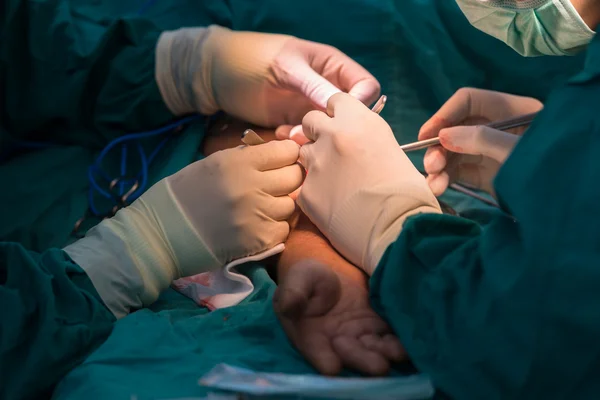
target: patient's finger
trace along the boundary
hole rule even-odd
[[[351,336],[358,337],[369,334],[386,334],[390,332],[389,325],[375,315],[353,319],[344,323],[340,326],[339,331]]]
[[[275,135],[278,140],[284,140],[289,139],[294,141],[300,145],[304,145],[310,141],[304,134],[302,129],[302,125],[298,125],[294,126],[290,125],[283,125],[276,129]]]
[[[390,365],[387,359],[377,352],[369,349],[355,337],[346,335],[334,338],[333,343],[333,348],[341,359],[345,366],[369,375],[376,376],[384,375],[388,373]]]
[[[319,136],[324,133],[328,133],[335,132],[332,125],[332,120],[326,113],[319,111],[311,111],[304,116],[302,123],[302,130],[305,136],[309,139],[314,141],[318,140]]]
[[[290,135],[291,131],[294,126],[292,125],[280,125],[275,131],[275,136],[277,140],[283,140],[290,139]]]
[[[391,334],[380,335],[372,334],[360,336],[360,342],[368,349],[378,353],[390,360],[395,362],[399,362],[407,359],[407,353],[395,335]]]
[[[298,125],[294,127],[293,127],[290,132],[290,139],[294,141],[300,145],[304,145],[310,141],[305,135],[303,131],[302,125]]]
[[[336,352],[335,352],[331,342],[324,334],[318,333],[313,333],[315,334],[305,336],[299,339],[301,343],[297,343],[296,345],[302,354],[311,364],[316,369],[322,374],[327,375],[336,375],[340,373],[342,368],[342,361]]]

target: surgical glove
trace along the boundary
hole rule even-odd
[[[297,202],[305,213],[330,241],[335,248],[351,262],[369,274],[373,272],[389,244],[396,240],[407,217],[417,213],[441,213],[439,204],[427,185],[424,178],[415,168],[399,146],[388,124],[359,101],[346,94],[335,94],[328,102],[327,114],[319,111],[308,112],[303,121],[303,130],[306,136],[315,143],[304,144],[300,152],[300,162],[307,168],[307,177],[301,189]]]
[[[283,124],[297,124],[309,110],[317,108],[324,109],[328,98],[333,94],[340,91],[348,92],[365,103],[371,103],[379,97],[380,87],[376,79],[357,63],[335,48],[285,35],[249,32],[237,32],[218,26],[206,28],[187,28],[165,32],[161,36],[156,47],[156,79],[165,102],[171,111],[177,115],[198,112],[208,116],[221,110],[240,119],[265,127],[273,127]]]
[[[514,147],[525,128],[520,128],[509,133],[492,129],[481,125],[493,122],[540,111],[544,105],[536,99],[497,92],[470,88],[464,88],[457,91],[430,120],[423,125],[418,136],[419,141],[439,136],[441,145],[429,148],[425,154],[424,163],[428,183],[434,194],[440,195],[455,181],[483,190],[494,196],[493,181],[499,169]]]
[[[112,218],[103,221],[82,239],[64,250],[85,270],[109,308],[118,316],[126,315],[130,309],[150,305],[174,280],[219,268],[232,260],[261,252],[285,241],[290,229],[287,220],[294,212],[296,203],[287,195],[302,185],[303,171],[298,164],[299,146],[291,141],[275,141],[252,147],[243,146],[218,152],[185,168],[155,185],[128,207],[121,210]]]

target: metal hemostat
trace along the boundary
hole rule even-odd
[[[259,145],[262,144],[266,143],[256,132],[251,129],[246,129],[242,134],[242,135],[241,139],[243,143],[249,146]]]

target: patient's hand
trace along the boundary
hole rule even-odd
[[[306,259],[297,262],[289,268],[287,276],[279,285],[274,300],[275,310],[289,338],[313,366],[322,373],[332,375],[339,373],[344,366],[369,375],[383,375],[388,372],[391,363],[406,359],[406,353],[389,327],[370,307],[368,299],[368,290],[366,278],[358,281],[336,271],[322,263],[311,259]]]

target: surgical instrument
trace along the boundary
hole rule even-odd
[[[528,125],[534,120],[538,113],[533,113],[491,123],[484,125],[493,129],[505,131],[511,129]],[[419,141],[399,146],[401,149],[406,152],[414,151],[430,147],[430,146],[439,145],[440,141],[439,137],[435,137],[435,138]]]
[[[242,134],[242,135],[241,139],[243,143],[249,146],[259,145],[262,144],[266,143],[254,130],[250,129],[246,129]]]
[[[380,114],[383,109],[385,106],[387,100],[387,96],[383,95],[382,95],[374,105],[371,110],[377,114]]]

